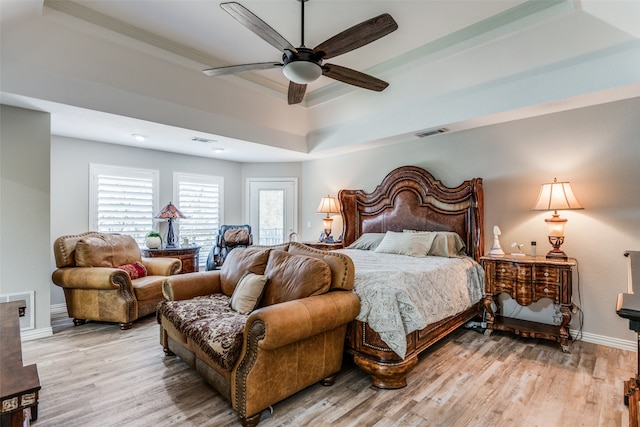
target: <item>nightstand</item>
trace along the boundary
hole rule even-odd
[[[572,270],[577,264],[576,260],[571,258],[565,260],[549,259],[543,256],[487,256],[481,257],[481,262],[484,268],[486,277],[484,306],[486,310],[485,319],[487,326],[485,334],[490,335],[492,330],[499,330],[511,332],[524,337],[539,338],[560,342],[563,352],[569,352],[569,340],[571,339],[568,326],[571,320],[572,298]],[[562,320],[560,325],[556,325],[511,318],[500,315],[499,311],[500,307],[496,299],[501,293],[508,293],[520,306],[527,306],[543,298],[550,298],[555,304],[559,304]],[[498,313],[493,310],[492,306],[495,301]]]
[[[340,249],[344,248],[344,246],[342,242],[327,243],[325,242],[310,242],[306,241],[304,242],[300,242],[303,244],[310,247],[315,249],[329,251],[329,250]]]
[[[189,246],[187,247],[181,247],[157,249],[141,249],[142,256],[151,258],[156,257],[167,257],[180,259],[182,263],[182,268],[181,272],[182,274],[194,272],[199,272],[199,254],[200,246]]]

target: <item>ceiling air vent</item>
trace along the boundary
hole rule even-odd
[[[446,128],[440,128],[438,129],[432,129],[416,133],[415,135],[420,138],[423,138],[447,132],[450,130]]]
[[[211,143],[216,142],[216,140],[208,139],[200,137],[192,137],[191,140],[195,142],[206,143]]]

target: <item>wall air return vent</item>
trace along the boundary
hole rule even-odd
[[[439,128],[437,129],[431,129],[419,132],[415,134],[417,137],[422,138],[428,137],[430,136],[439,134],[444,133],[449,131],[449,129],[445,128]]]

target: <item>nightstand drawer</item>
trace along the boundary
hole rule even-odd
[[[560,274],[557,268],[550,266],[536,266],[533,280],[538,284],[546,284],[555,285],[559,283],[559,278]]]
[[[536,301],[543,297],[550,298],[554,300],[554,302],[559,303],[559,296],[558,289],[557,285],[553,284],[536,284],[534,294]]]
[[[505,292],[511,295],[511,297],[515,297],[515,285],[513,281],[509,280],[498,280],[494,282],[494,288],[492,291],[495,293]]]
[[[497,262],[495,264],[494,275],[494,279],[496,283],[504,281],[512,282],[515,281],[517,274],[517,266],[511,263],[505,262]]]

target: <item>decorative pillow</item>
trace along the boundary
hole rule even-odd
[[[246,245],[250,243],[249,233],[246,228],[239,228],[237,229],[232,229],[225,231],[224,236],[224,240],[227,246],[233,246],[241,244]]]
[[[134,262],[136,263],[127,264],[115,267],[116,268],[124,270],[130,277],[133,280],[138,278],[147,276],[147,272],[146,268],[143,264],[139,262]]]
[[[258,275],[253,273],[247,272],[240,280],[236,286],[230,301],[230,307],[237,312],[241,314],[248,314],[257,307],[267,282],[267,275]]]
[[[375,250],[378,246],[385,236],[385,233],[363,233],[357,240],[347,247],[347,249]]]
[[[448,231],[428,231],[402,230],[406,233],[409,233],[427,235],[433,235],[433,240],[427,254],[431,256],[450,257],[459,257],[466,256],[466,245],[460,236],[456,232]]]
[[[426,257],[434,237],[433,235],[422,233],[413,233],[388,231],[380,243],[375,250],[376,252],[406,255],[416,257]]]
[[[265,306],[325,293],[329,290],[331,283],[331,271],[329,265],[321,259],[303,255],[295,255],[283,251],[273,250],[269,255],[269,259],[265,273],[269,279],[260,305]]]
[[[457,257],[466,256],[466,245],[460,236],[455,232],[444,232],[440,231],[435,233],[435,238],[427,255],[446,257]]]

